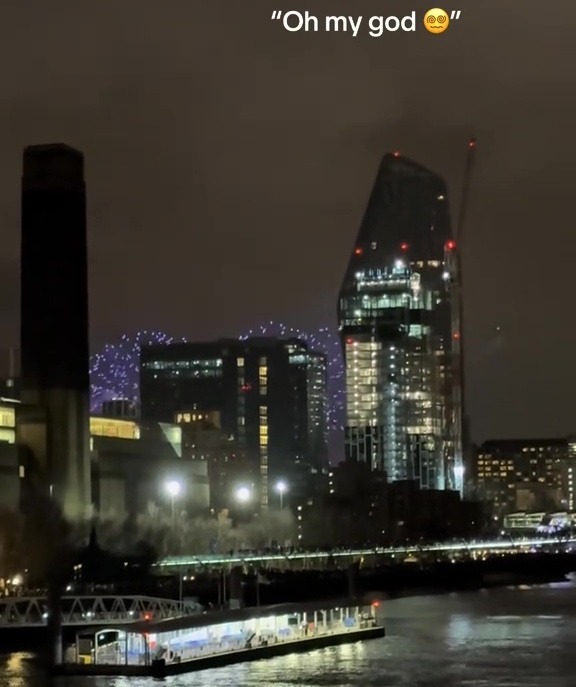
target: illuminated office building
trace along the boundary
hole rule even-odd
[[[289,481],[291,495],[296,493],[298,480],[308,483],[308,470],[321,469],[326,459],[326,360],[325,355],[308,350],[306,343],[297,339],[256,337],[244,340],[222,340],[204,343],[181,343],[144,347],[141,354],[140,373],[141,412],[144,419],[171,422],[186,413],[218,413],[223,434],[233,440],[256,474],[255,487],[260,505],[265,508],[279,498],[273,487],[278,480]]]
[[[543,439],[525,439],[493,440],[484,442],[479,448],[476,455],[475,476],[478,497],[490,505],[490,509],[493,515],[500,517],[516,512],[553,512],[565,509],[573,511],[576,504],[574,496],[574,473],[573,442],[564,438],[545,438]]]
[[[415,479],[422,488],[462,490],[461,415],[456,400],[452,344],[459,338],[450,295],[450,285],[454,275],[452,255],[456,245],[452,238],[446,184],[439,176],[420,165],[396,154],[389,154],[383,158],[340,291],[338,315],[346,369],[346,460],[368,462],[373,469],[384,470],[390,481]]]

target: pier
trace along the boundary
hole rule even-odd
[[[124,676],[147,675],[159,677],[292,653],[307,651],[318,648],[384,636],[385,631],[377,616],[377,603],[369,605],[361,601],[341,601],[306,604],[288,604],[223,611],[213,611],[191,616],[155,622],[139,622],[119,628],[103,626],[78,633],[75,645],[66,647],[61,665],[57,667],[56,673],[70,675],[115,675]]]

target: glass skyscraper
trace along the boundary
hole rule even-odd
[[[372,468],[386,471],[389,481],[416,479],[422,488],[462,490],[462,424],[458,368],[459,338],[458,308],[451,288],[456,275],[456,246],[452,236],[446,185],[441,177],[422,166],[395,153],[383,157],[340,291],[338,315],[346,369],[346,459],[369,463]]]

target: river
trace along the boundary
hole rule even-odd
[[[188,674],[167,679],[168,687],[439,687],[574,687],[576,683],[576,585],[571,582],[536,587],[497,589],[468,593],[406,598],[383,602],[381,609],[386,621],[388,636],[384,639],[319,650],[312,652]],[[0,687],[44,687],[47,681],[34,667],[25,654],[13,654],[0,661]],[[153,687],[156,681],[139,678],[68,678],[55,681],[67,687]]]

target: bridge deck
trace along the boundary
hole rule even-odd
[[[537,538],[507,539],[492,541],[466,541],[430,544],[327,551],[259,554],[254,552],[236,553],[230,555],[210,554],[175,556],[164,558],[155,565],[158,570],[176,569],[180,568],[193,569],[239,565],[280,566],[294,562],[301,562],[304,566],[308,563],[322,563],[331,558],[335,560],[358,559],[373,556],[387,557],[419,555],[430,553],[450,555],[465,552],[522,552],[544,546],[576,544],[576,537],[564,538]]]

